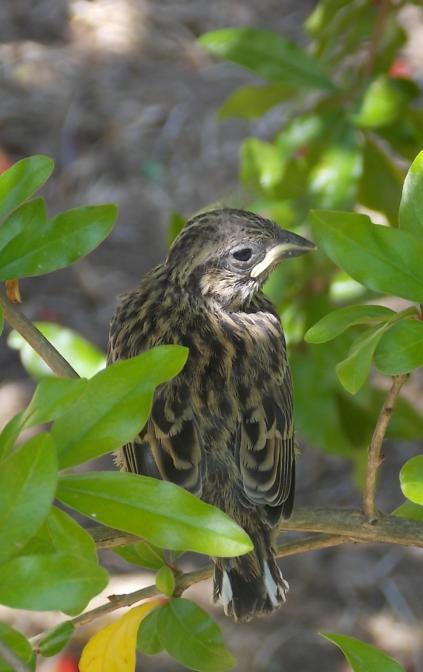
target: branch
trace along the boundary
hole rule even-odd
[[[408,374],[404,374],[399,376],[393,377],[392,385],[386,398],[379,415],[371,441],[368,454],[367,474],[363,492],[363,510],[370,521],[374,521],[378,514],[375,501],[378,471],[382,462],[382,446],[387,428],[391,417],[396,400],[403,385],[408,378]]]
[[[33,324],[15,305],[10,302],[2,288],[0,288],[0,305],[3,309],[5,317],[8,322],[31,346],[39,355],[57,376],[64,377],[79,378],[78,374],[54,347]]]

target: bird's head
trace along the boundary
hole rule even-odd
[[[225,208],[204,213],[193,217],[186,225],[173,244],[166,262],[171,275],[172,281],[185,288],[212,300],[228,308],[238,309],[249,302],[260,289],[272,270],[284,259],[294,257],[315,249],[315,245],[302,237],[289,231],[283,229],[273,222],[254,213],[242,210]]]

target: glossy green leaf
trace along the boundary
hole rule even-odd
[[[311,211],[311,217],[313,231],[317,245],[337,264],[357,281],[377,292],[393,294],[412,301],[423,302],[423,243],[404,231],[373,224],[367,216],[361,214],[323,211]]]
[[[88,206],[61,213],[55,217],[40,231],[32,228],[19,234],[0,250],[0,280],[42,275],[70,265],[96,248],[109,234],[113,227],[117,213],[116,206],[111,205]]]
[[[174,598],[160,608],[158,619],[158,635],[162,645],[172,657],[187,668],[201,672],[221,672],[232,669],[235,665],[236,661],[230,652],[225,648],[223,637],[219,627],[204,610],[189,600],[182,598]]]
[[[23,634],[4,623],[0,623],[0,642],[3,642],[7,646],[9,650],[13,652],[17,658],[31,670],[35,670],[35,655],[29,642],[24,636]],[[12,669],[8,663],[4,660],[0,653],[0,672],[12,672]]]
[[[48,157],[41,155],[35,155],[19,161],[12,166],[0,175],[0,220],[26,200],[47,181],[53,170],[54,166],[54,162]]]
[[[413,162],[407,174],[404,184],[399,213],[399,223],[401,228],[421,239],[423,235],[423,151],[421,151]]]
[[[145,541],[141,541],[134,544],[129,544],[111,549],[117,554],[128,562],[148,569],[157,570],[166,562],[165,556],[163,550]]]
[[[267,30],[246,27],[244,28],[229,28],[213,31],[202,35],[199,39],[200,44],[206,48],[215,56],[229,60],[252,70],[267,79],[278,81],[293,87],[302,87],[314,89],[331,89],[335,88],[328,76],[318,63],[304,50],[299,46],[274,32]]]
[[[38,198],[22,204],[11,213],[0,226],[0,249],[4,248],[10,241],[20,234],[32,231],[37,231],[39,236],[43,235],[43,231],[48,221],[46,205],[42,198]]]
[[[150,655],[155,655],[161,652],[164,648],[159,637],[159,624],[160,612],[164,605],[156,608],[144,618],[138,631],[137,642],[137,648],[143,653]]]
[[[400,483],[402,491],[406,498],[419,505],[423,505],[423,456],[416,456],[407,461],[400,471]]]
[[[392,512],[392,516],[393,515],[411,520],[419,521],[423,522],[423,505],[419,505],[414,503],[410,501],[404,501],[399,507]]]
[[[59,464],[63,468],[79,464],[116,449],[133,439],[140,431],[147,421],[150,411],[155,387],[178,374],[184,365],[189,351],[182,346],[170,345],[154,348],[128,360],[118,361],[89,380],[83,393],[69,411],[55,421],[51,432],[58,445]]]
[[[274,145],[255,138],[249,138],[244,141],[241,150],[241,180],[248,186],[265,190],[270,190],[275,187],[284,175],[285,167],[285,163],[280,153]]]
[[[107,584],[108,576],[104,569],[92,562],[79,557],[65,553],[20,556],[13,559],[2,565],[0,576],[0,603],[19,609],[27,609],[41,611],[59,610],[68,613],[77,613],[85,608],[91,598],[104,589]]]
[[[180,213],[176,212],[172,212],[169,219],[168,230],[168,234],[167,239],[169,248],[173,242],[182,230],[186,223],[185,219]]]
[[[336,142],[325,149],[312,169],[309,176],[309,189],[314,207],[333,209],[345,209],[352,208],[356,200],[358,184],[362,171],[362,152],[358,140],[354,133],[348,127],[343,130],[343,141]]]
[[[392,310],[383,306],[375,305],[356,305],[337,309],[325,316],[305,333],[304,339],[310,343],[322,343],[333,339],[350,327],[362,324],[376,324],[387,320],[395,314]]]
[[[220,510],[201,501],[185,490],[171,483],[135,474],[120,472],[95,472],[87,474],[64,476],[59,479],[58,497],[61,501],[80,512],[104,524],[142,537],[159,547],[177,550],[190,550],[216,556],[229,557],[243,554],[251,550],[252,545],[246,533],[233,521]]]
[[[418,92],[414,84],[408,81],[395,79],[383,74],[371,82],[365,94],[359,111],[354,117],[355,123],[362,128],[369,129],[373,129],[385,126],[394,122],[398,119],[404,110],[407,104]]]
[[[377,326],[368,330],[357,339],[353,344],[347,358],[337,364],[336,369],[337,374],[340,381],[346,390],[352,394],[356,394],[366,381],[369,375],[373,357],[376,348],[385,331],[391,326],[385,323],[381,326]]]
[[[1,462],[0,477],[0,562],[4,562],[15,555],[35,533],[47,516],[54,497],[57,481],[57,462],[55,450],[50,435],[45,433],[37,435],[21,446],[18,450],[7,457]]]
[[[105,355],[87,340],[75,331],[58,324],[46,322],[36,322],[35,325],[41,332],[82,377],[90,377],[105,367],[106,363]],[[22,337],[18,332],[12,331],[8,338],[8,344],[11,348],[19,350],[22,363],[25,368],[32,377],[40,379],[54,374],[48,366]]]
[[[383,213],[394,227],[398,225],[398,213],[401,197],[404,176],[403,172],[387,153],[375,143],[366,138],[363,147],[363,169],[361,179],[359,184],[358,199],[365,207]]]
[[[75,402],[85,390],[87,382],[85,379],[70,379],[49,377],[41,381],[38,385],[31,400],[24,413],[25,423],[25,427],[30,427],[49,422],[64,414]]]
[[[0,460],[7,456],[11,451],[17,439],[23,428],[24,422],[24,413],[22,412],[12,418],[4,427],[0,434]]]
[[[170,597],[173,595],[175,588],[175,577],[174,573],[168,565],[163,565],[158,571],[156,575],[155,582],[156,586],[159,591],[165,595]]]
[[[395,660],[375,647],[359,640],[353,637],[342,635],[325,633],[321,633],[321,635],[339,647],[344,654],[346,659],[351,666],[354,672],[405,672],[403,667]]]
[[[293,96],[295,90],[277,82],[270,82],[264,85],[247,85],[239,88],[227,99],[218,111],[218,119],[224,119],[231,117],[239,117],[249,119],[253,119],[263,115],[271,108],[285,101]]]
[[[399,322],[391,327],[381,340],[376,350],[374,360],[377,368],[386,375],[398,375],[409,372],[419,367],[423,366],[423,322],[419,320],[407,319]]]
[[[71,621],[66,621],[45,633],[38,643],[39,649],[42,656],[47,657],[53,656],[60,652],[68,643],[74,634],[75,628]]]

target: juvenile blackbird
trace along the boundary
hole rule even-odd
[[[214,599],[223,603],[226,614],[245,621],[280,607],[288,587],[276,563],[272,543],[272,532],[281,517],[289,517],[293,508],[295,463],[292,388],[283,332],[277,312],[260,290],[270,272],[281,261],[314,249],[314,244],[254,213],[226,208],[197,215],[188,222],[173,244],[166,260],[143,277],[138,288],[123,297],[111,324],[108,362],[129,358],[159,344],[181,344],[189,348],[189,357],[184,369],[176,378],[156,389],[150,420],[138,438],[119,452],[118,463],[126,470],[172,481],[225,511],[247,531],[254,544],[254,551],[239,558],[215,559]]]

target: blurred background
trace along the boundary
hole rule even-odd
[[[115,201],[119,206],[119,222],[112,234],[98,250],[71,268],[21,282],[24,312],[32,319],[58,323],[76,330],[102,351],[106,349],[108,326],[119,294],[135,285],[143,273],[165,257],[172,212],[185,217],[213,203],[249,207],[255,198],[238,178],[240,146],[248,135],[268,142],[280,128],[287,112],[283,103],[254,118],[217,118],[217,110],[236,87],[261,81],[257,76],[227,62],[212,60],[196,41],[203,32],[227,26],[251,26],[275,30],[301,44],[308,42],[301,26],[316,4],[313,0],[157,0],[1,0],[0,9],[0,172],[25,155],[40,153],[51,155],[56,163],[55,173],[43,191],[51,214],[78,205]],[[398,547],[350,545],[284,560],[283,569],[291,587],[288,602],[275,616],[245,625],[235,625],[210,604],[210,584],[199,584],[186,593],[212,612],[222,624],[227,644],[237,657],[240,672],[316,672],[322,670],[341,672],[348,669],[337,650],[317,634],[321,631],[351,634],[373,643],[399,659],[408,672],[423,670],[423,612],[422,551]],[[338,441],[338,426],[332,426],[332,417],[307,411],[299,398],[301,452],[297,494],[298,505],[360,506],[360,458],[329,445],[328,434]],[[399,432],[387,445],[379,503],[386,512],[401,504],[397,473],[405,460],[421,450],[421,440],[422,380],[415,376],[408,387],[409,409],[402,420],[414,423],[415,432]],[[23,367],[18,353],[0,340],[0,427],[27,402],[34,386]],[[401,64],[419,85],[423,86],[423,18],[416,2],[407,4],[399,19],[406,38],[402,43]],[[127,592],[151,583],[151,577],[106,552],[105,559],[114,579],[106,594]],[[81,647],[91,631],[87,627],[79,633],[68,655],[42,664],[41,671],[72,672]],[[12,625],[31,635],[61,620],[58,615],[15,613]],[[301,348],[293,353],[294,373],[300,396],[314,370],[304,367]],[[180,666],[164,656],[142,659],[142,670],[181,670]],[[282,305],[294,344],[298,330],[289,305]],[[407,167],[423,143],[398,159],[399,168]],[[0,619],[11,619],[10,611],[0,608]],[[351,423],[360,425],[365,420],[354,415]],[[287,225],[293,223],[290,209],[286,209]],[[281,224],[286,210],[278,209]],[[322,438],[321,424],[327,427]]]

